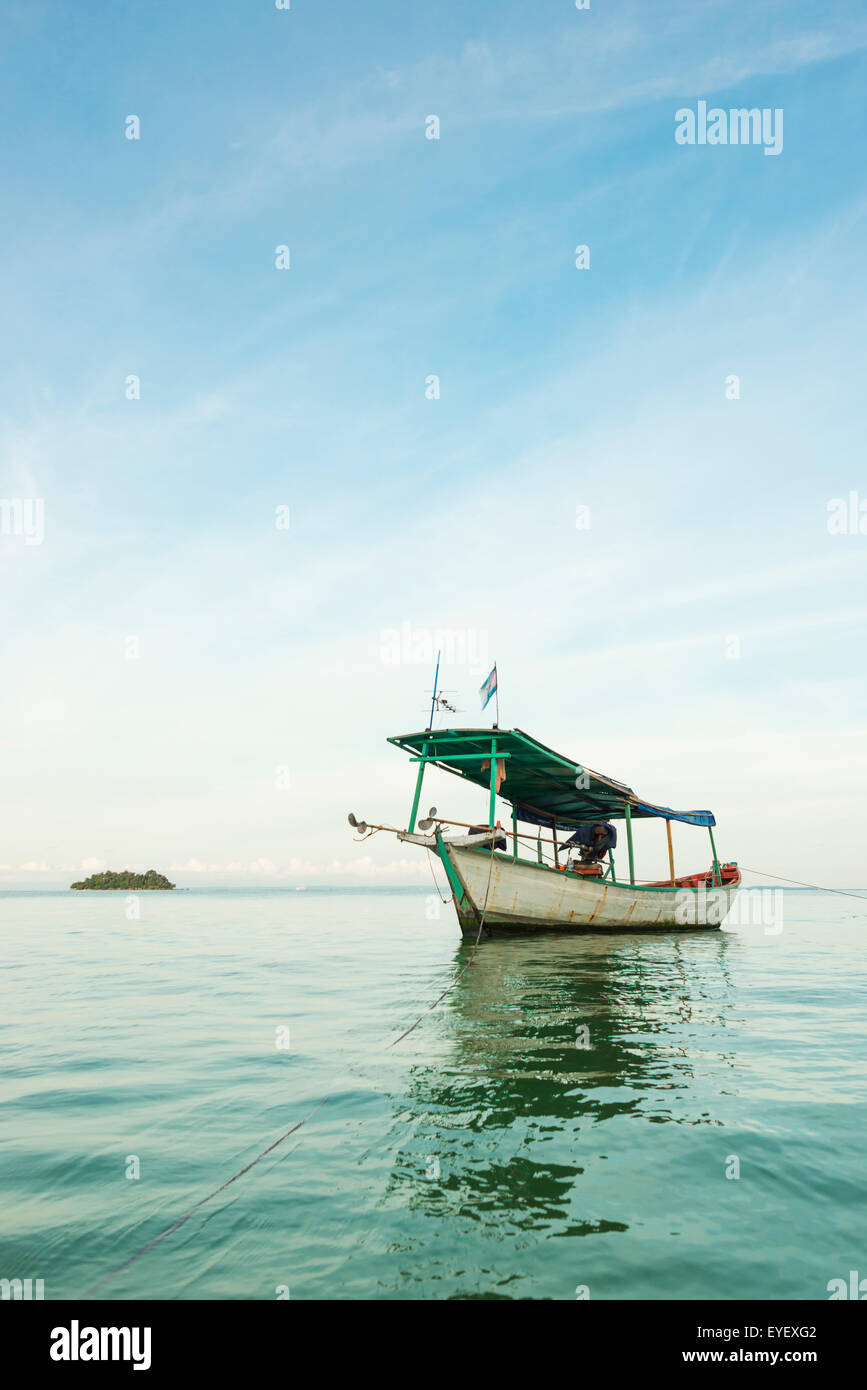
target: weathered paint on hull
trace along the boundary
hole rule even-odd
[[[740,882],[718,888],[704,890],[645,888],[580,877],[495,853],[492,867],[489,851],[453,847],[442,843],[442,853],[448,860],[446,867],[463,892],[455,892],[455,906],[463,933],[476,936],[483,907],[485,932],[493,935],[519,931],[709,930],[719,927],[729,909]]]

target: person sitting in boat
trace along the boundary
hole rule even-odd
[[[615,827],[609,823],[596,822],[578,827],[563,847],[567,849],[578,848],[579,858],[581,864],[593,864],[603,860],[608,851],[616,846],[617,837]]]

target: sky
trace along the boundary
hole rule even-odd
[[[867,14],[862,3],[785,0],[615,0],[458,3],[192,0],[127,6],[0,0],[3,336],[0,345],[0,885],[58,886],[102,867],[158,868],[183,885],[425,884],[427,857],[383,834],[356,846],[345,815],[404,825],[416,771],[386,738],[425,727],[437,646],[457,725],[482,725],[477,688],[497,661],[501,721],[667,805],[713,809],[720,855],[757,870],[829,885],[865,885],[867,555],[865,182]],[[678,142],[676,131],[698,107],[776,112],[782,145]],[[421,797],[455,819],[485,817],[487,798],[434,771]],[[665,830],[653,820],[635,827],[638,876],[666,872]],[[674,844],[684,873],[708,865],[705,832],[678,826]]]

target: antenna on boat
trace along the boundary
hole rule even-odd
[[[445,697],[449,693],[454,693],[441,691],[434,699],[436,712],[443,712],[456,713],[461,712]]]

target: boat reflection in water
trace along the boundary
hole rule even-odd
[[[681,1269],[668,1293],[660,1276],[661,1243],[670,1246],[666,1258],[678,1260],[692,1236],[704,1235],[703,1208],[718,1205],[726,1140],[720,1134],[720,1097],[736,1092],[738,1063],[733,1044],[734,996],[726,960],[739,940],[720,932],[661,936],[519,937],[484,941],[461,979],[424,1026],[431,1057],[412,1065],[405,1094],[392,1097],[396,1118],[389,1137],[393,1167],[382,1207],[395,1215],[405,1206],[414,1217],[390,1249],[401,1254],[401,1277],[389,1276],[386,1285],[427,1281],[427,1297],[503,1296],[573,1298],[579,1284],[598,1297],[690,1297]],[[453,967],[463,969],[472,947],[462,944]],[[418,1243],[419,1213],[426,1217],[424,1248]],[[577,1251],[571,1238],[594,1236]]]

